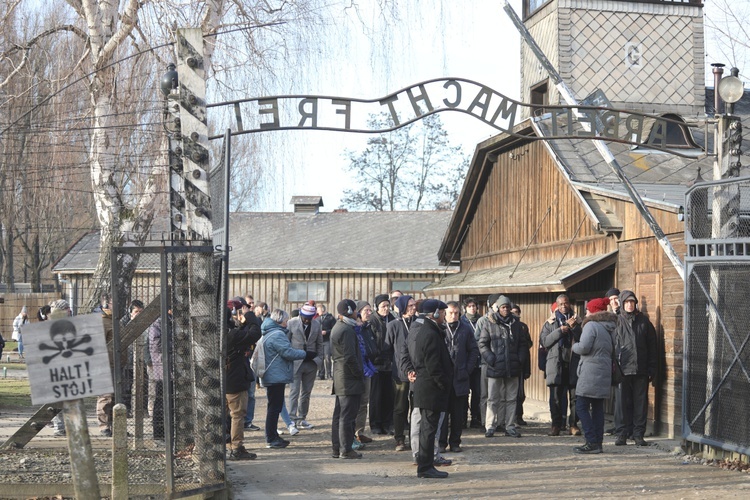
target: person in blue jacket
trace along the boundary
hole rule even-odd
[[[289,319],[289,313],[280,309],[276,309],[262,322],[261,331],[263,337],[262,346],[264,350],[265,366],[265,372],[260,378],[262,386],[266,388],[268,402],[265,429],[267,448],[285,448],[290,442],[279,437],[277,429],[278,421],[284,400],[285,387],[293,381],[293,369],[295,360],[312,359],[317,356],[317,352],[308,352],[292,347],[288,337],[287,323]]]

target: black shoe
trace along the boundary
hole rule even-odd
[[[343,459],[361,459],[363,455],[353,450],[346,452],[340,454],[340,458]]]
[[[495,430],[491,428],[486,430],[485,435],[486,438],[490,438],[494,436],[495,432]]]
[[[418,478],[428,478],[439,479],[448,478],[448,472],[439,471],[434,468],[427,470],[423,472],[418,472]]]
[[[340,458],[340,454],[336,452],[332,452],[331,457],[331,458],[335,459],[339,459]]]
[[[619,435],[621,436],[618,436],[615,442],[615,445],[618,446],[625,446],[626,444],[626,437],[623,435]]]
[[[266,448],[273,449],[279,449],[286,448],[290,442],[279,438],[276,439],[266,444]]]
[[[581,446],[574,448],[575,453],[588,454],[598,454],[602,453],[602,449],[600,446],[593,444],[587,442],[587,443]]]
[[[484,428],[481,422],[481,421],[476,420],[472,420],[470,424],[470,428],[482,429]]]
[[[605,430],[605,434],[608,435],[615,435],[616,431],[616,428],[612,427],[614,428],[612,428]]]
[[[106,437],[112,437],[112,433],[111,429],[107,428],[105,428],[100,431],[101,436]]]
[[[446,453],[447,447],[442,445],[440,445],[438,449],[439,449],[439,453]]]
[[[461,447],[458,445],[452,446],[454,445],[450,446],[449,451],[453,453],[459,453],[463,451]]]
[[[504,425],[498,425],[495,429],[496,432],[500,432],[504,433],[506,430],[506,429]]]
[[[526,426],[528,425],[526,421],[520,416],[518,416],[517,419],[517,424],[522,426]]]
[[[635,437],[634,439],[636,447],[637,446],[645,447],[650,445],[649,444],[649,443],[644,440],[643,437]]]
[[[249,452],[242,446],[235,450],[231,450],[226,460],[233,460],[231,461],[242,460],[253,460],[257,458],[257,454]]]

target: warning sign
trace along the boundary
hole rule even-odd
[[[104,326],[101,315],[91,314],[36,323],[28,324],[23,327],[24,344],[33,404],[45,404],[113,393],[112,376],[107,349]]]

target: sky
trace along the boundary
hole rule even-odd
[[[519,38],[498,0],[473,0],[469,2],[440,2],[436,0],[422,0],[418,2],[404,2],[410,5],[397,26],[382,27],[371,36],[378,39],[384,32],[389,41],[374,47],[355,19],[349,19],[348,47],[339,58],[321,62],[318,79],[312,78],[307,87],[294,90],[298,93],[374,99],[425,80],[450,76],[467,78],[482,83],[511,98],[519,99]],[[276,165],[273,187],[267,186],[259,211],[291,211],[290,198],[296,195],[318,195],[323,197],[323,212],[339,208],[343,189],[356,187],[357,179],[345,171],[346,162],[344,155],[346,149],[358,151],[364,149],[368,135],[322,131],[283,131],[274,133],[283,148],[288,148],[284,159]],[[443,111],[440,115],[452,145],[461,145],[467,156],[472,153],[477,143],[496,134],[497,130],[461,113]],[[520,12],[520,0],[511,2],[517,8]]]
[[[357,18],[352,12],[335,20],[345,43],[310,64],[310,68],[298,68],[307,75],[285,93],[309,94],[371,99],[378,98],[425,80],[444,77],[461,77],[477,81],[510,98],[520,99],[520,36],[503,9],[502,0],[474,0],[468,2],[422,0],[401,2],[398,22],[385,23],[371,12],[360,10]],[[291,211],[290,198],[297,195],[318,195],[323,197],[323,212],[339,208],[344,188],[355,188],[358,180],[346,171],[345,150],[362,151],[369,135],[323,131],[280,131],[272,133],[275,154],[267,159],[265,179],[259,203],[255,209],[261,211]],[[452,144],[460,146],[469,157],[477,144],[499,132],[495,129],[463,113],[443,112],[440,116]],[[707,82],[711,82],[709,63],[723,58],[711,34],[706,33]],[[511,5],[521,16],[521,0],[510,0]],[[712,6],[706,1],[706,14],[711,15]],[[739,0],[739,5],[750,5],[750,0]]]

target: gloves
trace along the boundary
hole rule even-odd
[[[311,351],[307,351],[306,354],[304,361],[311,361],[317,356],[317,352]]]

